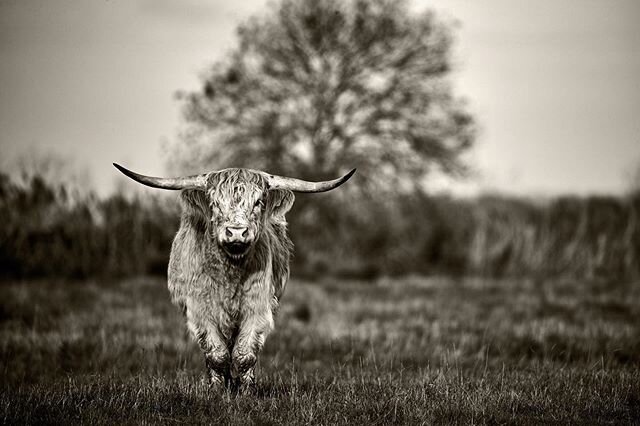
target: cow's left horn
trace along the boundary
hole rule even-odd
[[[116,163],[112,164],[121,172],[128,177],[140,183],[151,187],[172,190],[205,188],[206,184],[206,179],[208,174],[203,174],[184,177],[168,178],[152,177],[139,174],[131,171],[123,167]]]
[[[294,178],[265,174],[271,189],[287,189],[296,192],[313,193],[329,191],[336,188],[346,182],[356,171],[355,168],[345,175],[337,179],[327,181],[313,182],[306,181]]]

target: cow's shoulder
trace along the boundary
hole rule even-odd
[[[271,224],[272,243],[270,244],[274,292],[275,297],[279,300],[282,295],[289,277],[289,264],[292,251],[293,245],[287,233],[286,223],[276,222]]]
[[[179,228],[173,241],[167,270],[168,286],[170,292],[174,303],[181,305],[188,294],[194,290],[192,288],[196,280],[196,276],[200,275],[205,261],[205,234],[206,224],[201,219],[199,213],[187,209],[183,209]]]

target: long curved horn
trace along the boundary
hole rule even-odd
[[[142,175],[131,171],[123,167],[116,163],[112,164],[121,172],[128,177],[144,185],[156,188],[172,190],[176,190],[192,188],[204,188],[206,184],[206,178],[208,174],[193,175],[185,177],[167,178],[154,177]]]
[[[336,188],[346,182],[356,172],[355,168],[345,175],[337,179],[327,181],[313,182],[306,181],[294,178],[273,175],[265,173],[270,189],[287,189],[296,192],[309,193],[313,193],[329,191]]]

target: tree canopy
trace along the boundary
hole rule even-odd
[[[204,76],[202,90],[182,94],[186,125],[172,161],[178,160],[179,168],[197,171],[227,167],[249,167],[310,179],[334,177],[353,167],[358,167],[358,180],[362,188],[397,190],[398,186],[412,188],[435,169],[456,175],[466,169],[459,156],[471,146],[474,138],[474,122],[461,99],[454,96],[448,77],[451,70],[452,25],[440,19],[432,12],[412,13],[404,0],[284,0],[275,4],[262,15],[253,17],[238,28],[238,44],[226,57],[214,63]]]

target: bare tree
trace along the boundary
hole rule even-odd
[[[202,90],[192,93],[181,93],[187,124],[171,161],[182,170],[198,171],[231,166],[251,167],[311,179],[320,179],[335,175],[354,167],[358,167],[358,182],[366,188],[397,190],[398,185],[410,189],[435,168],[454,175],[466,169],[459,156],[473,144],[474,124],[462,101],[453,95],[448,79],[451,66],[452,28],[431,12],[412,14],[403,0],[282,0],[262,16],[255,16],[238,28],[238,46],[225,58],[215,63],[205,75]]]

